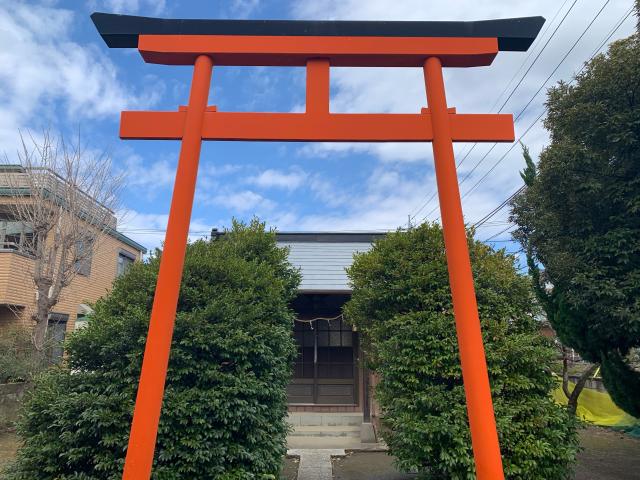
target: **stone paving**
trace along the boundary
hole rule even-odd
[[[345,449],[291,449],[286,454],[290,456],[298,456],[300,459],[297,478],[299,480],[332,480],[332,457],[340,457],[345,456]]]

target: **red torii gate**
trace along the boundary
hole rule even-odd
[[[539,17],[471,22],[275,21],[235,20],[174,20],[96,13],[91,18],[109,48],[138,48],[145,62],[175,65],[194,65],[189,104],[172,112],[122,112],[120,137],[124,139],[169,139],[182,141],[163,253],[160,265],[123,476],[127,480],[149,479],[151,472],[195,188],[202,140],[281,141],[432,142],[455,320],[477,476],[481,480],[498,480],[504,477],[464,224],[452,142],[513,142],[514,136],[512,115],[460,114],[447,106],[442,67],[489,66],[499,51],[527,51],[545,20]],[[415,114],[332,114],[329,110],[329,66],[423,67],[428,107]],[[307,66],[306,111],[302,113],[265,113],[221,112],[207,104],[213,65]]]

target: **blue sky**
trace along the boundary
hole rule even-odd
[[[127,183],[122,195],[120,230],[148,247],[158,246],[163,238],[180,143],[169,141],[123,141],[118,139],[119,111],[127,109],[173,110],[187,102],[191,68],[145,64],[135,50],[108,50],[97,34],[88,16],[95,11],[181,18],[464,20],[539,15],[547,17],[548,25],[530,53],[501,53],[491,67],[445,71],[449,104],[460,112],[481,113],[496,112],[521,80],[501,112],[521,114],[515,130],[536,156],[548,139],[537,117],[543,112],[545,87],[560,79],[570,80],[629,10],[632,0],[510,0],[461,0],[448,2],[419,0],[297,0],[162,1],[142,0],[41,0],[0,2],[0,150],[13,162],[19,129],[37,131],[49,127],[69,135],[80,127],[86,145],[94,151],[108,150],[117,168],[127,171]],[[427,144],[329,144],[206,142],[203,147],[191,229],[193,238],[229,225],[232,217],[248,219],[255,215],[281,230],[383,230],[406,226],[409,214],[417,221],[438,219],[437,197],[428,202],[435,188],[431,146]],[[335,112],[418,112],[425,104],[424,85],[420,69],[341,69],[332,69],[331,109]],[[291,111],[303,107],[305,76],[301,68],[214,67],[210,104],[227,111]],[[480,182],[462,201],[466,219],[471,224],[492,210],[522,184],[518,173],[523,163],[519,149],[504,145],[456,145],[460,159],[468,155],[459,170],[463,194]],[[496,246],[517,249],[509,239],[506,208],[478,231],[478,238],[497,240]],[[629,16],[614,33],[610,41],[632,34],[635,17]],[[604,8],[563,62],[562,58],[605,4]],[[482,177],[499,161],[493,172]],[[549,43],[535,60],[548,38]]]

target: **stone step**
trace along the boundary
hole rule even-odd
[[[362,413],[326,413],[304,412],[300,412],[298,413],[289,413],[288,421],[291,425],[298,426],[360,426],[363,422],[363,417]]]
[[[294,430],[288,434],[293,437],[343,437],[360,438],[360,426],[346,426],[296,426]]]

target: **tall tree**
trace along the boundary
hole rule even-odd
[[[629,354],[640,345],[640,40],[637,34],[612,44],[606,54],[599,55],[588,63],[572,84],[561,82],[549,91],[547,101],[548,115],[544,123],[552,140],[541,154],[535,179],[513,202],[512,218],[519,226],[515,236],[526,241],[533,259],[544,266],[544,283],[553,285],[553,296],[556,312],[550,320],[561,341],[590,362],[601,363],[603,380],[614,401],[629,414],[640,416],[640,374],[629,362]]]
[[[566,321],[563,317],[569,313],[561,306],[560,297],[556,293],[562,289],[557,290],[551,285],[535,259],[533,248],[526,234],[526,229],[520,228],[514,235],[520,242],[525,250],[528,269],[535,295],[543,310],[546,318],[554,326]],[[595,373],[600,364],[594,363],[581,373],[573,389],[569,388],[569,355],[566,347],[560,343],[559,347],[562,355],[562,390],[567,398],[568,409],[572,414],[576,413],[579,396],[583,390],[589,377]],[[527,146],[523,145],[523,155],[526,165],[525,169],[520,174],[527,188],[533,187],[537,177],[537,169]]]
[[[2,215],[15,231],[9,246],[33,261],[25,263],[25,270],[15,277],[27,279],[24,288],[36,290],[36,307],[26,313],[33,321],[33,344],[39,352],[47,346],[47,330],[51,311],[60,300],[63,293],[77,274],[87,269],[93,253],[108,231],[116,227],[114,212],[118,205],[118,195],[123,179],[113,171],[110,160],[106,155],[92,155],[82,147],[80,139],[74,144],[45,131],[41,138],[22,138],[21,149],[18,154],[20,165],[5,165],[0,172],[0,185],[3,189],[3,195],[10,197],[2,202]]]

